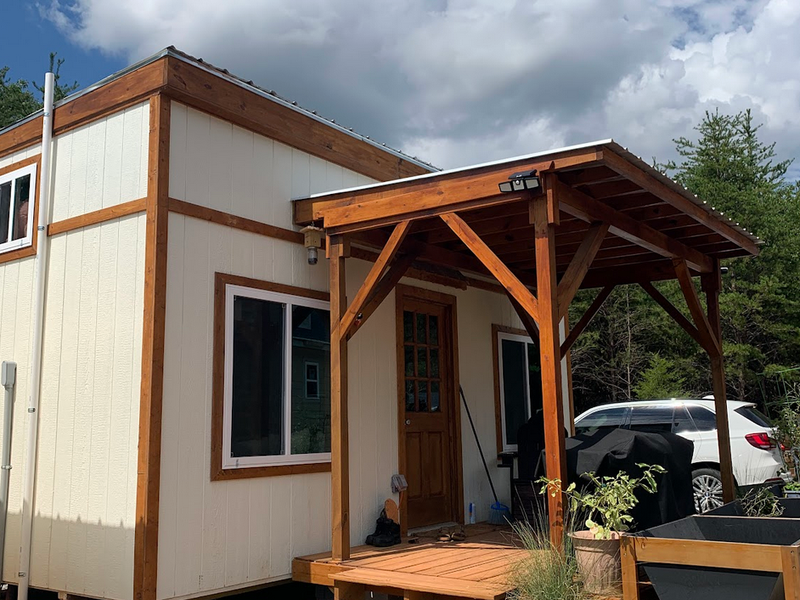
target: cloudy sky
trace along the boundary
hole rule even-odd
[[[800,1],[794,0],[362,0],[38,0],[34,16],[99,67],[136,61],[170,44],[275,91],[346,126],[446,168],[608,137],[612,137],[649,161],[654,155],[661,160],[674,156],[673,137],[688,135],[707,109],[734,112],[750,107],[761,123],[763,140],[776,142],[780,157],[800,157]],[[800,177],[800,164],[795,164],[792,176]]]

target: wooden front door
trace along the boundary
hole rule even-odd
[[[405,521],[403,529],[460,520],[464,509],[458,510],[462,495],[459,463],[460,445],[458,432],[456,428],[457,394],[455,387],[452,326],[453,306],[401,293],[398,296],[398,341],[400,444],[400,468],[407,478],[408,490],[404,496],[401,508]]]

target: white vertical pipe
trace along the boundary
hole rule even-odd
[[[11,463],[11,448],[13,424],[13,409],[15,390],[17,364],[10,361],[3,361],[0,370],[0,377],[2,385],[5,391],[4,396],[4,414],[2,448],[2,457],[0,461],[0,502],[2,502],[2,508],[0,512],[0,581],[2,578],[4,561],[5,539],[8,509],[8,498]]]
[[[49,182],[52,142],[54,90],[54,73],[48,72],[45,77],[42,147],[39,178],[39,200],[36,265],[34,295],[34,329],[32,345],[30,380],[30,391],[27,420],[27,435],[26,456],[23,475],[23,496],[22,523],[18,580],[18,600],[27,600],[30,575],[30,565],[34,488],[37,460],[37,452],[43,335],[45,288],[48,251],[47,224],[49,212],[50,191]]]

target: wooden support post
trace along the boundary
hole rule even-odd
[[[562,358],[567,355],[568,351],[599,310],[614,288],[613,284],[604,287],[598,294],[590,306],[586,311],[574,328],[569,331],[565,341],[561,346],[560,350]]]
[[[544,181],[547,194],[533,198],[531,210],[534,222],[536,272],[537,276],[537,289],[539,337],[545,435],[546,473],[548,478],[561,480],[566,486],[566,463],[561,370],[561,358],[559,328],[560,316],[555,258],[555,227],[553,216],[558,214],[558,198],[550,181],[555,176],[547,174]],[[564,526],[563,519],[563,496],[558,493],[555,497],[548,495],[548,500],[551,542],[559,548],[563,547]]]
[[[782,571],[785,600],[800,600],[800,548],[797,543],[788,547],[781,548],[782,556]]]
[[[334,600],[364,600],[367,588],[363,585],[349,582],[337,581],[334,587]]]
[[[341,328],[341,322],[346,310],[346,273],[345,269],[346,243],[341,234],[329,237],[328,245],[330,281],[331,357],[331,481],[332,503],[332,560],[349,560],[350,552],[349,489],[349,443],[348,420],[347,339],[345,333]],[[336,598],[350,598],[346,595],[340,595]]]
[[[621,538],[621,555],[622,577],[623,600],[639,600],[639,594],[638,575],[636,562],[635,539],[631,536],[623,534]]]
[[[722,341],[719,305],[719,295],[721,287],[721,276],[719,260],[715,258],[713,271],[702,276],[701,283],[706,296],[708,312],[708,320],[710,331],[715,340],[719,352],[709,352],[711,366],[720,459],[720,469],[723,486],[723,501],[732,502],[736,495],[731,452],[727,404],[727,396],[722,348]]]

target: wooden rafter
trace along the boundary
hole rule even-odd
[[[712,268],[712,259],[678,241],[622,212],[615,210],[608,205],[594,199],[556,180],[554,184],[558,190],[561,204],[561,209],[565,212],[588,222],[597,221],[607,222],[611,233],[667,258],[679,258],[685,261],[694,269],[700,272],[709,272]]]
[[[532,340],[538,340],[539,336],[539,329],[536,322],[508,291],[505,291],[514,309],[521,321],[525,330]]]
[[[474,232],[464,220],[454,213],[446,213],[439,216],[494,276],[498,281],[517,301],[534,320],[539,323],[537,299],[517,277]]]
[[[709,350],[704,340],[698,330],[686,316],[678,309],[649,282],[640,282],[641,286],[655,302],[659,304],[669,316],[697,342],[702,347],[707,351]]]
[[[564,342],[560,348],[560,354],[563,359],[574,343],[589,324],[602,306],[605,301],[613,290],[615,286],[612,284],[603,287],[587,310],[575,326],[570,331]]]
[[[701,339],[701,345],[709,354],[712,358],[721,355],[721,347],[718,339],[712,330],[709,322],[700,300],[688,267],[685,261],[676,259],[673,263],[676,275],[691,315]]]
[[[593,223],[577,251],[558,285],[558,304],[560,318],[567,314],[570,304],[581,284],[598,251],[609,228],[608,223]]]
[[[346,337],[350,335],[353,324],[384,273],[393,260],[411,227],[412,221],[406,220],[397,224],[387,242],[354,298],[342,317],[340,324],[341,334]]]

